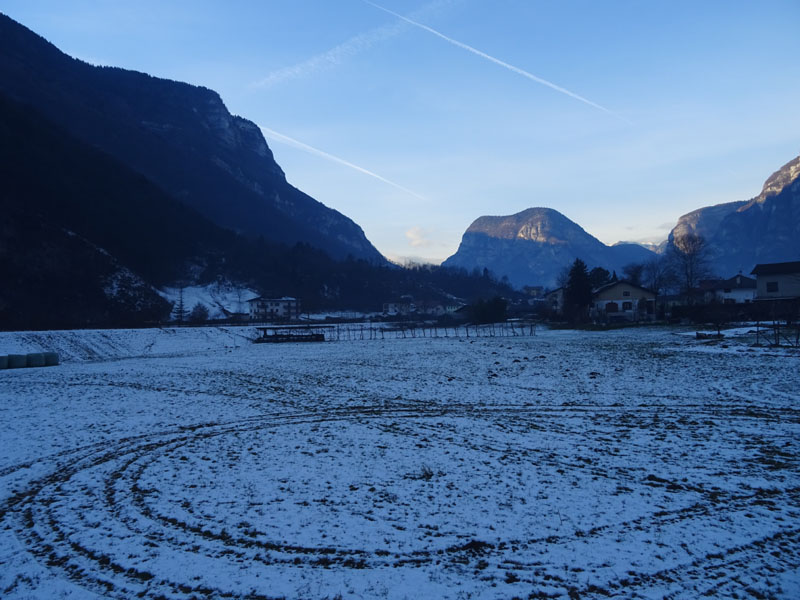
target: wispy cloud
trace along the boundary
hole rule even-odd
[[[253,83],[253,87],[267,87],[284,81],[306,77],[343,63],[348,59],[366,51],[378,44],[399,35],[408,25],[404,22],[396,22],[393,24],[384,26],[359,34],[328,50],[296,64],[276,70],[257,82]],[[437,0],[424,6],[412,14],[417,18],[440,9],[446,4],[450,4],[454,0]]]
[[[279,142],[287,144],[335,163],[345,166],[376,179],[384,183],[422,200],[426,200],[423,196],[403,186],[381,176],[367,169],[336,156],[316,148],[283,134],[263,126],[259,126],[264,136]]]
[[[369,0],[361,0],[367,4],[394,16],[402,21],[426,31],[446,41],[451,44],[463,49],[526,78],[586,104],[624,121],[630,123],[627,119],[608,109],[580,95],[549,81],[501,60],[464,43],[454,39],[424,24],[390,10]]]
[[[429,232],[419,226],[415,226],[405,232],[405,236],[408,240],[411,247],[419,248],[422,247],[429,247],[433,244],[430,239],[428,239]]]

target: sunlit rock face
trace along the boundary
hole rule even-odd
[[[610,271],[621,270],[624,265],[646,260],[654,255],[651,251],[636,244],[605,245],[558,211],[548,208],[536,207],[508,216],[483,216],[474,221],[464,234],[457,252],[445,261],[444,265],[464,268],[469,270],[486,268],[498,277],[507,276],[510,282],[516,286],[532,285],[555,286],[560,273],[578,257],[590,267],[600,266]]]

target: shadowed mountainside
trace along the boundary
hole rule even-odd
[[[288,184],[256,124],[229,113],[218,94],[208,89],[117,68],[93,66],[67,56],[49,42],[0,13],[0,92],[31,106],[79,140],[108,153],[214,223],[252,237],[262,236],[267,240],[290,244],[302,241],[327,252],[336,259],[351,256],[382,264],[386,261],[368,241],[358,224]]]
[[[675,238],[694,233],[704,238],[708,245],[712,268],[719,276],[730,277],[741,271],[747,275],[757,263],[794,261],[800,259],[800,156],[784,165],[767,179],[759,195],[748,201],[739,201],[701,208],[682,216],[668,238],[671,244]]]

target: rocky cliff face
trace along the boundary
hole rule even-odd
[[[691,233],[702,236],[708,244],[713,271],[722,277],[730,277],[740,271],[747,274],[758,263],[794,261],[800,259],[800,156],[786,164],[768,178],[760,194],[751,200],[728,203],[699,209],[681,217],[669,237],[670,244],[675,238]]]
[[[230,114],[217,93],[201,87],[161,79],[123,69],[95,67],[69,57],[37,35],[5,16],[0,14],[0,93],[34,108],[76,138],[113,156],[216,224],[244,234],[290,244],[302,241],[342,259],[350,255],[383,264],[384,260],[354,221],[323,205],[289,184],[256,124]]]
[[[444,262],[444,266],[462,267],[468,270],[487,268],[499,277],[506,275],[514,286],[535,285],[554,286],[560,272],[580,257],[590,268],[598,266],[608,269],[620,271],[624,265],[634,262],[642,262],[653,256],[653,252],[634,244],[623,244],[607,246],[589,234],[578,225],[557,211],[547,208],[532,208],[510,216],[486,216],[478,218],[467,230],[456,253]]]

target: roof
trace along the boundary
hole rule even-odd
[[[618,285],[624,284],[645,291],[649,293],[656,293],[651,290],[642,286],[638,285],[626,280],[617,280],[603,285],[598,288],[594,289],[592,293],[594,295]]]
[[[291,297],[273,298],[268,298],[262,296],[254,298],[245,301],[249,303],[251,302],[262,301],[268,302],[289,301],[296,301],[296,298]]]
[[[703,290],[738,289],[756,289],[756,280],[739,274],[729,279],[705,280],[701,281],[699,287]]]
[[[757,264],[751,272],[751,274],[757,275],[774,275],[785,274],[800,273],[800,261],[795,261],[791,262]]]

